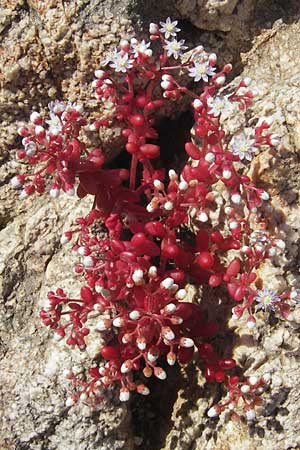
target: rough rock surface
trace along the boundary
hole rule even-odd
[[[33,107],[44,107],[55,98],[82,101],[91,112],[97,107],[91,98],[90,82],[93,70],[111,46],[116,45],[120,38],[131,35],[133,26],[129,19],[129,10],[141,23],[175,14],[177,9],[195,25],[208,30],[228,31],[228,41],[237,45],[230,50],[228,43],[224,54],[236,58],[240,48],[241,30],[250,17],[253,1],[168,1],[154,12],[154,2],[81,0],[74,1],[2,0],[0,10],[1,61],[0,78],[0,112],[2,123],[0,134],[0,320],[1,358],[0,366],[1,392],[0,415],[3,419],[0,426],[0,450],[95,450],[139,448],[145,450],[244,450],[265,449],[284,450],[300,448],[300,423],[298,411],[300,406],[299,332],[300,326],[300,304],[296,305],[287,322],[267,320],[263,315],[255,333],[250,336],[249,331],[230,322],[232,333],[225,342],[234,346],[234,355],[249,374],[273,373],[273,381],[258,421],[250,425],[206,418],[205,411],[221,394],[204,385],[200,371],[192,366],[169,375],[168,387],[156,382],[156,392],[148,400],[140,399],[131,406],[121,406],[112,393],[96,413],[82,406],[66,408],[65,403],[68,387],[62,373],[64,369],[75,366],[78,371],[98,350],[90,346],[89,356],[68,350],[62,343],[54,343],[50,333],[42,327],[37,316],[49,288],[63,286],[75,292],[78,287],[71,271],[73,261],[68,249],[60,247],[59,236],[75,218],[89,210],[90,199],[80,202],[72,198],[63,197],[57,201],[34,197],[20,204],[17,192],[11,192],[8,181],[19,168],[11,159],[11,149],[17,148],[15,121],[23,121]],[[284,137],[278,156],[263,155],[255,160],[252,170],[274,197],[274,226],[288,242],[286,258],[280,258],[275,268],[266,267],[261,276],[267,280],[271,272],[280,288],[288,281],[299,288],[300,282],[298,270],[300,230],[299,226],[300,81],[298,76],[300,39],[300,23],[288,25],[280,23],[257,37],[251,51],[243,55],[244,73],[256,80],[258,100],[253,107],[253,116],[275,115],[274,129]],[[202,42],[224,50],[217,35],[204,33]],[[117,137],[109,135],[104,139],[110,143]],[[245,22],[241,21],[240,11],[244,11]],[[224,333],[227,325],[223,319]],[[277,17],[275,12],[270,21]]]

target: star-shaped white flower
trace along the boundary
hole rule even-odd
[[[134,57],[138,57],[140,53],[141,54],[143,55],[145,54],[147,55],[150,49],[149,48],[151,44],[149,41],[147,44],[145,40],[141,40],[143,41],[132,44],[132,50]]]
[[[57,115],[53,112],[50,109],[49,116],[50,114],[50,119],[45,121],[48,125],[49,127],[47,132],[53,136],[56,136],[60,134],[62,131],[62,123],[58,115]]]
[[[165,38],[168,39],[171,37],[176,37],[177,33],[181,30],[175,26],[178,24],[178,21],[171,21],[170,17],[169,16],[166,20],[166,22],[160,22],[161,27],[159,30],[160,32],[165,34]]]
[[[185,47],[184,45],[185,41],[183,40],[178,41],[175,39],[171,40],[173,41],[167,41],[166,39],[166,45],[165,43],[164,48],[167,52],[167,56],[169,57],[173,56],[176,60],[177,59],[182,55],[183,51],[187,49],[186,45]]]
[[[235,109],[235,105],[231,102],[230,101],[227,96],[223,97],[222,96],[218,96],[216,97],[212,97],[208,98],[207,103],[207,104],[209,108],[208,113],[214,117],[219,117],[221,114],[223,119],[227,118],[228,117],[233,113]]]
[[[129,57],[128,53],[118,52],[114,57],[110,65],[111,68],[115,69],[116,72],[121,72],[126,73],[128,69],[132,68],[133,64],[133,60],[128,58]]]
[[[105,66],[112,62],[118,53],[117,49],[115,49],[110,51],[106,54],[106,55],[104,59],[102,60],[100,64],[104,67]]]
[[[246,135],[245,130],[240,133],[236,135],[232,138],[230,143],[229,146],[233,154],[239,157],[241,161],[245,159],[245,160],[250,161],[252,160],[254,155],[257,153],[257,149],[255,146],[255,140],[252,135],[248,133]]]
[[[197,82],[201,80],[201,79],[206,82],[208,82],[208,77],[214,75],[216,68],[211,66],[206,62],[195,62],[193,67],[189,68],[188,67],[189,75],[190,77],[194,78],[194,81]]]
[[[257,302],[256,309],[256,310],[273,311],[275,310],[275,304],[281,301],[280,297],[278,295],[277,291],[265,288],[265,289],[257,291],[257,296],[253,299]]]

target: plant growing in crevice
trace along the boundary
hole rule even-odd
[[[209,409],[208,414],[211,418],[226,409],[236,418],[240,406],[249,420],[254,418],[254,409],[261,401],[262,388],[269,380],[269,376],[244,378],[234,374],[236,364],[233,358],[222,358],[209,340],[219,332],[217,323],[207,321],[199,304],[187,300],[186,283],[206,284],[212,289],[225,284],[232,302],[234,319],[247,321],[249,328],[255,327],[256,310],[275,311],[283,317],[288,314],[290,294],[278,293],[266,286],[256,288],[257,271],[262,263],[285,246],[280,239],[268,235],[267,229],[271,213],[267,206],[269,194],[254,184],[245,172],[246,164],[262,150],[279,145],[279,137],[269,131],[271,118],[261,118],[254,128],[247,128],[232,136],[222,124],[225,119],[248,107],[253,101],[249,78],[242,79],[230,94],[222,94],[222,88],[231,69],[230,63],[218,69],[216,55],[208,53],[200,46],[192,50],[183,63],[180,58],[186,48],[184,40],[177,40],[177,22],[168,18],[164,23],[150,25],[150,41],[122,40],[119,47],[108,55],[95,73],[94,89],[98,101],[111,106],[110,112],[89,124],[81,106],[57,101],[49,104],[49,118],[34,111],[30,117],[30,123],[19,128],[23,148],[17,152],[18,159],[37,169],[33,172],[17,175],[11,182],[16,187],[22,187],[21,198],[47,191],[54,199],[62,192],[82,198],[89,194],[95,198],[88,216],[78,218],[74,227],[62,235],[61,244],[71,243],[81,260],[73,269],[84,279],[79,298],[74,298],[60,288],[48,293],[47,303],[40,313],[42,322],[53,330],[56,340],[65,339],[67,345],[86,349],[86,335],[101,333],[107,337],[107,344],[98,348],[103,361],[90,368],[88,379],[79,378],[72,372],[66,373],[75,389],[66,404],[70,407],[77,399],[95,405],[100,401],[104,389],[116,384],[119,388],[121,402],[128,400],[132,391],[148,396],[147,379],[152,376],[165,381],[167,373],[160,363],[164,357],[169,365],[189,363],[196,351],[199,355],[207,382],[225,383],[228,393],[227,400]],[[164,149],[157,144],[157,117],[166,103],[179,101],[184,96],[189,97],[194,119],[190,141],[184,145],[188,159],[180,174],[172,168],[156,169],[153,163]],[[105,158],[100,148],[87,149],[82,138],[82,130],[88,126],[92,132],[112,125],[115,120],[121,125],[125,151],[131,155],[130,168],[109,169],[105,167]],[[185,241],[182,227],[188,228],[191,220],[197,229],[193,240]],[[99,221],[105,224],[108,233],[105,238],[98,236],[94,227]],[[182,72],[193,80],[193,89],[181,81]],[[155,54],[150,47],[152,42],[157,42],[162,50]]]

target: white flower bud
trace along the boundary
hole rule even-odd
[[[170,289],[174,283],[174,282],[173,278],[169,277],[168,277],[164,279],[160,284],[161,287],[166,289]]]
[[[157,275],[157,267],[155,266],[151,266],[148,271],[148,276],[151,278],[155,278]]]
[[[176,309],[176,305],[173,303],[169,303],[171,304],[166,305],[166,307],[164,308],[166,312],[174,312]]]
[[[101,79],[105,76],[105,71],[98,69],[94,72],[96,78]]]
[[[251,85],[252,81],[253,80],[249,77],[245,77],[243,80],[245,86],[248,87]]]
[[[35,135],[38,136],[43,136],[45,132],[45,130],[42,126],[38,125],[35,128]]]
[[[147,353],[147,357],[149,361],[150,362],[152,363],[156,361],[158,357],[158,355],[154,354],[153,355],[150,351]]]
[[[219,414],[216,408],[214,407],[212,407],[208,410],[207,415],[208,417],[213,418],[218,416]]]
[[[180,289],[176,294],[176,298],[179,300],[183,300],[187,295],[187,291],[184,289]]]
[[[233,230],[237,229],[239,225],[238,222],[234,221],[230,223],[229,226],[230,229]]]
[[[202,108],[203,104],[200,99],[195,99],[193,102],[193,106],[195,110],[197,110],[201,108]]]
[[[28,194],[25,189],[23,189],[20,194],[19,197],[21,200],[22,200],[28,197]]]
[[[122,327],[123,323],[123,321],[121,317],[118,317],[113,320],[113,325],[118,328]]]
[[[247,394],[250,390],[251,389],[249,385],[247,384],[243,385],[241,387],[241,392],[245,394]]]
[[[94,262],[92,257],[90,256],[85,256],[83,259],[83,265],[86,267],[92,267],[94,266]]]
[[[40,121],[41,117],[39,113],[35,111],[31,113],[30,117],[30,121],[35,124],[36,122],[38,123]]]
[[[276,134],[272,134],[270,137],[270,141],[271,145],[276,146],[278,146],[280,144],[281,140],[280,136]]]
[[[171,83],[168,81],[162,81],[160,84],[162,88],[162,89],[167,90],[171,90],[173,86],[172,83]]]
[[[250,409],[252,410],[248,410],[245,412],[245,416],[247,421],[251,421],[255,419],[256,415],[254,410]]]
[[[190,348],[194,346],[194,342],[193,339],[185,337],[184,337],[180,339],[180,346],[186,348]]]
[[[149,28],[149,33],[155,35],[159,33],[159,27],[158,25],[154,23],[150,23]]]
[[[141,338],[138,338],[137,341],[137,346],[141,351],[145,350],[146,346],[147,345],[145,340]]]
[[[230,171],[231,170],[225,169],[222,174],[223,178],[229,180],[232,176],[232,172]]]
[[[125,402],[129,400],[130,396],[130,393],[128,389],[124,388],[120,389],[119,399],[121,402]]]
[[[141,316],[140,312],[136,310],[134,310],[130,312],[129,315],[130,319],[133,320],[138,320]]]
[[[69,236],[64,233],[61,237],[60,240],[61,245],[63,245],[67,244],[71,240]]]
[[[16,176],[14,177],[10,180],[10,182],[13,188],[18,188],[22,187],[23,183],[20,179],[20,177]]]
[[[163,369],[159,367],[155,367],[154,370],[154,375],[161,380],[165,380],[167,378],[167,374],[166,373]]]
[[[169,177],[171,181],[176,181],[178,180],[178,176],[175,171],[176,170],[170,169],[168,173]]]
[[[143,271],[141,269],[137,269],[133,272],[132,277],[132,279],[135,284],[141,284],[143,281]]]
[[[64,336],[58,333],[54,333],[53,338],[54,340],[58,342],[62,340]]]
[[[86,394],[85,392],[81,394],[79,398],[80,398],[80,400],[84,402],[85,401],[86,401],[88,397],[87,392]]]
[[[205,157],[205,161],[211,163],[213,163],[215,159],[215,157],[214,153],[210,152],[208,152]]]
[[[165,339],[169,341],[173,340],[175,339],[175,335],[171,328],[167,327],[164,327],[162,330],[162,334],[164,338]]]
[[[269,195],[266,191],[264,191],[260,194],[260,198],[265,201],[269,200],[270,196]]]
[[[155,179],[153,183],[154,187],[159,190],[162,191],[164,190],[164,185],[160,180],[156,179]]]
[[[232,202],[235,204],[237,204],[237,205],[241,203],[241,198],[240,194],[233,194],[231,197]]]
[[[96,323],[95,328],[96,330],[101,331],[105,331],[109,329],[111,325],[111,320],[109,319],[101,319]]]
[[[226,79],[225,76],[221,75],[223,76],[220,76],[215,79],[215,83],[219,86],[221,86],[225,83]]]
[[[273,247],[268,250],[268,254],[271,258],[272,257],[276,256],[277,252],[275,248]]]
[[[75,191],[74,188],[70,187],[66,192],[66,194],[70,196],[74,196],[75,195]]]
[[[270,373],[266,373],[262,375],[262,379],[264,383],[269,383],[271,380],[271,375]]]
[[[150,391],[148,387],[144,385],[140,386],[142,385],[138,386],[137,391],[139,394],[144,395],[149,395],[150,393]]]
[[[201,212],[198,217],[198,219],[199,221],[204,223],[208,221],[208,217],[206,213],[205,212]]]
[[[164,205],[165,210],[170,211],[172,210],[174,206],[172,202],[171,201],[167,201]]]
[[[69,399],[68,397],[65,403],[65,406],[68,407],[69,407],[73,406],[75,402],[74,401],[70,396]]]
[[[189,186],[187,182],[185,181],[181,181],[178,186],[179,190],[181,191],[185,191],[187,190]]]
[[[52,198],[58,198],[60,194],[60,190],[57,188],[54,188],[50,189],[49,193]]]
[[[257,384],[258,380],[259,379],[255,376],[250,376],[248,380],[251,385],[253,386]]]

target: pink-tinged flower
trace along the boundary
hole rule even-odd
[[[168,39],[172,36],[172,37],[176,37],[177,33],[181,31],[180,29],[176,27],[178,23],[178,21],[171,21],[170,17],[169,16],[166,20],[166,22],[160,22],[161,27],[159,30],[160,32],[165,34],[165,38]]]
[[[194,81],[197,82],[201,80],[201,79],[206,82],[208,82],[208,78],[209,76],[213,76],[216,69],[216,68],[211,66],[206,62],[200,62],[202,63],[195,62],[193,67],[189,68],[188,67],[189,75],[190,77],[194,78]]]
[[[257,291],[257,295],[254,300],[257,302],[256,309],[256,310],[273,311],[275,310],[275,307],[276,303],[280,302],[281,300],[279,296],[278,295],[277,291],[265,288],[265,289]]]
[[[165,43],[164,48],[167,52],[167,56],[169,57],[173,56],[176,60],[177,59],[184,53],[182,52],[188,48],[185,46],[184,45],[185,41],[183,40],[178,41],[175,39],[171,40],[173,41],[167,41],[166,39],[166,45]]]
[[[240,160],[246,159],[247,161],[251,161],[253,157],[257,152],[257,148],[255,146],[255,140],[248,132],[246,135],[245,131],[242,131],[242,132],[234,136],[231,141],[229,145],[230,149],[231,149],[232,153],[240,158]]]

